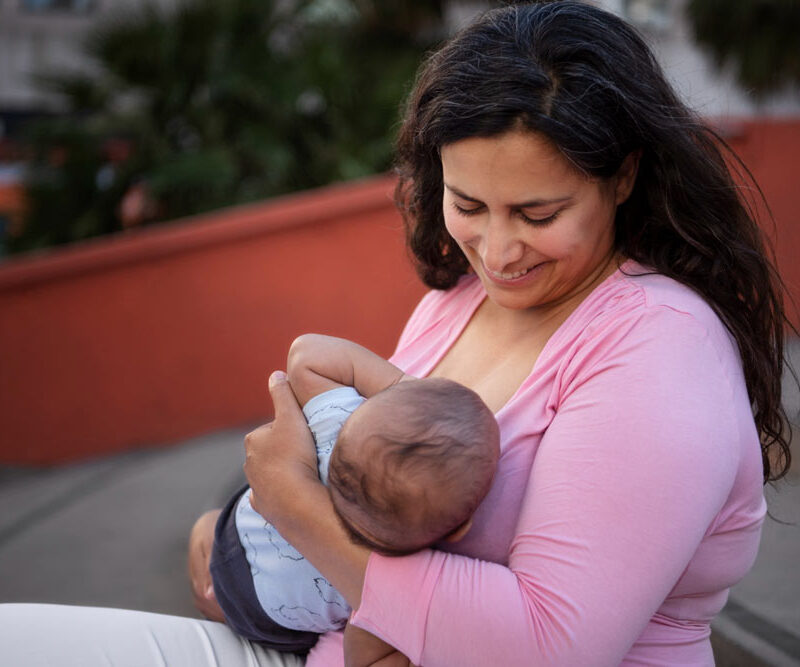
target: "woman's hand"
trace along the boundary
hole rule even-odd
[[[273,522],[291,512],[291,506],[299,490],[310,483],[321,484],[318,477],[316,452],[313,440],[305,419],[287,380],[286,374],[277,370],[270,376],[269,388],[273,403],[275,417],[273,422],[262,426],[249,433],[245,439],[245,457],[244,471],[251,488],[251,503],[254,509],[267,520]]]
[[[276,371],[270,378],[269,387],[275,414],[274,421],[251,432],[245,439],[245,474],[251,487],[251,503],[254,509],[275,527],[347,600],[354,609],[360,605],[364,578],[370,551],[352,542],[336,515],[327,489],[321,482],[318,475],[316,449],[305,419],[284,373]]]
[[[224,622],[225,618],[215,596],[209,566],[216,522],[221,510],[217,509],[206,512],[197,519],[190,533],[188,551],[188,569],[194,603],[196,607],[207,619]]]

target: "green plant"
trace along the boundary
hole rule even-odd
[[[29,207],[22,233],[7,242],[12,253],[117,231],[133,224],[153,223],[229,205],[387,170],[399,107],[421,56],[443,32],[441,0],[299,0],[290,4],[276,0],[186,0],[169,12],[152,5],[119,14],[90,33],[84,49],[95,65],[93,74],[42,74],[40,84],[64,98],[69,113],[33,124],[29,135],[32,154],[27,185]],[[125,198],[138,187],[149,205],[132,217],[126,214]]]

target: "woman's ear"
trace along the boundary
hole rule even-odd
[[[641,150],[636,150],[628,154],[623,161],[615,177],[616,181],[615,190],[615,204],[619,205],[625,202],[631,194],[637,175],[639,162],[641,155]]]
[[[462,539],[469,531],[473,523],[472,516],[463,523],[453,531],[444,537],[444,541],[451,542],[456,542]]]

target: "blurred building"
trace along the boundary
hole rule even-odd
[[[86,34],[92,27],[112,14],[142,4],[142,0],[0,0],[0,257],[3,253],[3,238],[20,224],[24,206],[22,188],[24,152],[20,143],[22,128],[27,120],[44,114],[57,113],[62,110],[62,103],[58,98],[43,91],[36,81],[36,74],[51,72],[92,71],[93,64],[83,55],[81,46]],[[149,0],[163,6],[175,4],[175,0]]]
[[[89,29],[113,13],[125,10],[126,6],[142,5],[142,0],[0,0],[0,124],[0,137],[15,134],[20,121],[32,114],[60,111],[59,101],[43,92],[36,85],[35,74],[48,71],[91,70],[92,64],[82,55],[81,44]],[[163,5],[175,4],[175,0],[156,0],[156,4]]]
[[[757,102],[738,84],[731,69],[719,70],[711,57],[696,44],[685,11],[688,0],[592,0],[595,4],[615,13],[632,23],[639,29],[655,52],[670,81],[694,109],[706,117],[716,119],[744,119],[758,116],[781,117],[800,117],[800,88],[788,87]],[[448,13],[449,24],[454,28],[465,24],[479,12],[489,7],[489,2],[477,0],[456,0],[451,2]]]
[[[81,54],[81,42],[90,28],[110,15],[142,4],[142,0],[0,0],[0,137],[14,133],[20,118],[33,113],[59,110],[59,101],[36,87],[34,73],[52,70],[91,70],[92,64]],[[711,59],[695,45],[684,12],[687,0],[596,0],[598,4],[626,18],[639,27],[651,43],[672,81],[694,108],[709,117],[747,117],[755,115],[800,115],[800,90],[787,89],[756,103],[736,83],[731,71],[719,72]],[[462,24],[489,4],[478,0],[451,0],[447,9],[448,22],[453,28]],[[155,0],[156,4],[167,6],[176,4],[176,0]]]

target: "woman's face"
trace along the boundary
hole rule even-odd
[[[441,147],[444,186],[443,205],[445,225],[482,282],[490,300],[507,309],[522,309],[561,304],[593,287],[603,279],[614,254],[614,218],[617,205],[625,200],[632,189],[636,168],[635,156],[629,156],[615,177],[605,180],[589,178],[574,168],[549,140],[541,135],[526,131],[512,131],[499,136],[467,138]]]

